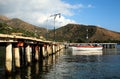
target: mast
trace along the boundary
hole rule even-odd
[[[54,43],[56,41],[55,30],[55,20],[58,15],[60,19],[61,15],[61,13],[56,13],[58,14],[54,14],[49,17],[54,17]]]
[[[88,37],[89,39],[88,34],[88,29],[86,29],[87,34],[86,37],[86,42],[88,42]]]

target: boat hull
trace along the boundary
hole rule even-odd
[[[72,51],[72,55],[88,55],[86,56],[91,55],[102,55],[102,53],[103,55],[102,50],[90,50],[92,51],[86,50],[88,51]]]
[[[102,50],[104,48],[102,47],[72,47],[73,50],[80,50],[85,51],[88,50],[86,51],[90,50],[88,51],[93,50]]]

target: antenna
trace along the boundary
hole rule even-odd
[[[54,14],[49,17],[54,17],[54,42],[56,40],[55,35],[55,20],[58,15],[60,19],[61,15],[61,13],[56,13],[58,14]]]
[[[88,29],[86,29],[87,34],[86,38],[88,41]]]

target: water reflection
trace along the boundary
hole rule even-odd
[[[84,51],[77,51],[73,50],[72,53],[72,55],[102,55],[103,53],[103,51],[101,50],[96,50],[86,51],[88,50]]]
[[[120,71],[119,73],[120,67],[120,63],[119,65],[120,61],[119,62],[120,58],[120,55],[115,53],[119,53],[117,52],[115,52],[115,50],[107,49],[110,50],[105,52],[103,49],[102,54],[101,53],[102,52],[96,52],[98,53],[97,54],[92,54],[88,55],[84,54],[86,52],[81,52],[83,53],[82,55],[80,51],[78,51],[77,50],[77,55],[73,52],[76,52],[76,51],[74,51],[66,50],[65,54],[61,57],[60,58],[58,62],[56,63],[56,67],[52,70],[46,75],[45,79],[50,79],[48,78],[55,79],[120,79]],[[111,52],[110,51],[111,50],[112,54],[106,54],[107,52]],[[74,53],[75,55],[72,54]],[[99,53],[100,53],[100,54],[98,54]]]
[[[0,79],[120,79],[120,71],[119,73],[120,67],[120,55],[118,50],[117,48],[117,53],[116,51],[115,53],[116,49],[106,49],[102,51],[98,52],[92,51],[91,52],[85,51],[72,51],[69,49],[65,49],[67,50],[61,50],[60,52],[50,56],[49,57],[42,60],[38,62],[31,62],[33,63],[29,66],[23,66],[19,71],[15,72],[13,72],[11,76],[1,76],[1,73],[3,72],[0,72]],[[0,70],[1,71],[3,71],[4,70]]]
[[[119,50],[118,52],[119,49],[113,48],[111,49],[104,49],[103,52],[104,55],[115,55],[119,54]]]
[[[40,61],[36,62],[32,62],[30,66],[27,66],[25,65],[18,70],[20,71],[16,71],[14,72],[13,70],[12,75],[6,75],[6,78],[2,77],[1,79],[44,79],[45,75],[51,71],[51,69],[54,69],[53,66],[54,65],[58,62],[58,57],[59,59],[60,55],[64,55],[62,53],[63,51],[62,50],[60,51],[59,52],[48,57],[43,59]]]

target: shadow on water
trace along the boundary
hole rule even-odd
[[[5,68],[5,47],[0,47],[0,79],[1,79],[5,77],[4,75],[5,71],[4,72]]]

